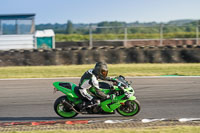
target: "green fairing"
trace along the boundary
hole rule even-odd
[[[131,96],[128,100],[136,100],[136,97],[135,96]]]
[[[117,87],[119,86],[113,86],[114,88],[114,90],[121,90]]]
[[[113,100],[109,99],[103,102],[101,102],[101,105],[100,103],[102,109],[107,112],[112,112],[116,109],[121,106],[121,103],[123,103],[127,101],[128,100],[120,100],[126,95],[122,95],[117,97],[112,101]],[[108,104],[111,104],[110,106],[110,108]],[[111,103],[113,102],[116,102],[112,104]]]
[[[101,89],[100,87],[100,91],[105,92],[103,93],[108,94],[110,91],[110,89]],[[96,94],[96,92],[95,87],[91,87],[93,88],[90,88],[90,92],[91,92],[95,94]]]
[[[126,95],[122,95],[117,97],[112,101],[113,100],[109,99],[105,101],[100,104],[102,109],[107,112],[112,112],[116,109],[121,106],[121,103],[124,103],[128,100],[135,100],[136,98],[135,96],[131,96],[129,99],[125,100],[120,100]],[[99,89],[106,94],[108,94],[110,91],[110,89]],[[91,92],[95,93],[95,88],[91,88],[91,90],[90,88]],[[114,86],[115,91],[116,90],[121,90],[116,86]],[[131,88],[133,87],[129,87],[129,88],[126,89],[128,90],[133,89]],[[108,104],[110,104],[111,104],[110,106],[109,108]],[[112,102],[116,102],[112,104],[110,103],[112,103]],[[134,93],[134,92],[135,91],[131,92]]]
[[[125,90],[128,91],[132,90],[133,95],[135,93],[133,88],[130,86]]]
[[[109,89],[99,89],[106,94],[107,94],[111,91]]]
[[[91,87],[90,89],[90,93],[91,92],[95,94],[96,93],[95,88],[96,87]]]
[[[55,88],[67,95],[73,98],[80,98],[75,94],[74,90],[76,86],[74,83],[69,82],[65,82],[65,83],[69,83],[72,84],[72,90],[70,89],[65,88],[59,85],[59,84],[63,82],[55,82],[52,84],[56,87]]]

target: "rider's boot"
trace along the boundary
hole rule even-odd
[[[100,100],[99,99],[93,98],[89,103],[87,106],[90,107],[97,105],[100,105]]]
[[[95,98],[94,97],[91,101],[87,100],[88,101],[83,101],[83,105],[82,103],[83,107],[84,108],[89,108],[96,105],[100,105],[100,100]]]
[[[100,100],[98,99],[93,98],[91,101],[87,100],[88,101],[84,100],[83,101],[82,103],[77,105],[77,106],[80,111],[81,112],[85,112],[86,110],[86,108],[90,108],[96,105],[100,105]]]

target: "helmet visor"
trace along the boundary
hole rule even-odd
[[[101,73],[104,78],[106,78],[107,77],[108,71],[106,70],[101,70]]]

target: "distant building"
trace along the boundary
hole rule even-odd
[[[0,50],[17,49],[31,49],[36,47],[35,44],[34,40],[35,28],[35,14],[10,14],[6,15],[0,15]]]

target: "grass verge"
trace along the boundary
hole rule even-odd
[[[129,129],[123,128],[125,129],[104,129],[88,130],[62,130],[46,131],[23,131],[7,132],[10,133],[200,133],[200,127],[198,126],[174,126],[172,127],[162,127],[140,128],[135,128]]]
[[[119,75],[130,76],[155,76],[170,75],[191,76],[200,76],[200,63],[193,63],[189,64],[108,64],[109,70],[109,76],[115,76]],[[43,78],[64,77],[80,77],[85,71],[94,67],[94,63],[90,65],[74,65],[54,66],[27,66],[7,67],[0,67],[0,77],[1,79],[6,78]]]

